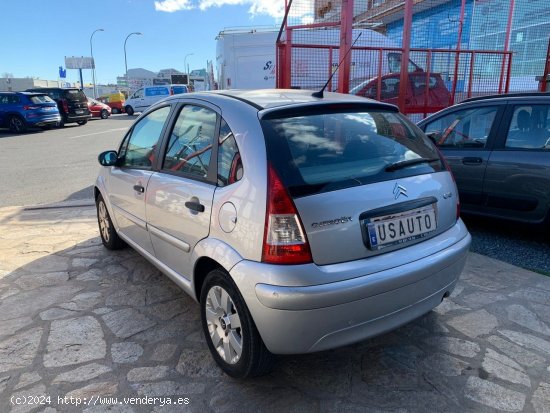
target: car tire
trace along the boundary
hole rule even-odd
[[[101,194],[99,194],[96,201],[97,216],[100,235],[103,245],[110,250],[117,250],[123,248],[127,245],[118,235],[116,231],[103,198]]]
[[[87,124],[88,120],[80,120],[82,121],[78,121],[77,124],[82,126],[83,125]]]
[[[134,113],[134,109],[130,106],[126,106],[125,108],[125,112],[130,116],[132,116]]]
[[[220,368],[228,375],[235,378],[243,378],[263,375],[268,373],[273,365],[276,356],[269,352],[262,340],[243,298],[229,275],[223,269],[216,269],[208,273],[202,286],[200,301],[202,327],[209,348],[214,359]],[[237,323],[233,327],[230,323]]]
[[[24,119],[19,116],[15,115],[11,115],[8,119],[9,130],[14,133],[24,133],[27,129],[27,125]]]
[[[102,119],[107,119],[109,116],[109,114],[107,110],[106,109],[102,109],[104,110],[101,110],[101,115],[100,115]]]

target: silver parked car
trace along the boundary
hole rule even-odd
[[[328,93],[322,98],[311,96],[311,92],[291,90],[206,92],[172,96],[143,113],[124,137],[118,151],[106,151],[98,157],[103,167],[94,186],[102,244],[113,250],[128,243],[200,303],[203,329],[214,359],[226,373],[237,378],[267,373],[275,354],[308,353],[346,345],[389,331],[430,311],[452,292],[464,265],[471,238],[459,216],[459,201],[452,175],[430,140],[391,105],[353,96]]]

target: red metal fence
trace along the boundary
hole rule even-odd
[[[510,43],[517,48],[517,41],[529,32],[512,27],[514,16],[527,14],[525,10],[518,11],[518,7],[526,7],[526,0],[507,1],[497,10],[498,0],[411,0],[402,1],[364,0],[316,0],[312,10],[304,0],[290,0],[277,44],[277,88],[320,89],[340,63],[338,70],[326,90],[355,94],[397,104],[403,113],[426,115],[473,96],[519,91],[537,90],[535,75],[543,75],[545,57],[532,56],[519,53],[509,48]],[[536,35],[548,38],[550,26],[543,23],[532,26],[538,30]],[[492,49],[486,46],[499,44],[503,47]],[[533,57],[541,60],[529,63]],[[521,59],[516,66],[518,55]]]

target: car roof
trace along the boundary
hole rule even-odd
[[[2,91],[0,94],[3,94],[16,95],[16,94],[28,96],[45,95],[45,93],[37,92],[32,92],[22,91],[18,92],[8,91]]]
[[[514,98],[537,97],[541,98],[544,97],[550,97],[550,92],[518,92],[514,93],[496,94],[470,98],[465,100],[461,103],[473,102],[482,100],[505,99]]]
[[[323,98],[315,97],[311,94],[315,91],[309,90],[283,89],[236,90],[223,90],[203,92],[194,92],[188,95],[192,95],[197,98],[211,98],[216,96],[227,97],[249,104],[259,110],[313,104],[348,103],[355,103],[372,105],[389,110],[396,111],[396,106],[365,98],[347,94],[325,92]],[[181,99],[187,97],[180,95],[174,95],[172,99]]]

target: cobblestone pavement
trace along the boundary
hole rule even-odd
[[[321,353],[280,358],[272,373],[266,377],[243,381],[233,380],[222,374],[210,357],[200,327],[199,307],[170,281],[129,248],[115,253],[103,249],[97,233],[94,207],[34,210],[0,209],[0,412],[165,412],[387,412],[484,412],[503,411],[550,412],[550,279],[473,253],[452,297],[424,317],[389,334],[351,346]],[[122,397],[173,396],[187,397],[190,403],[184,406],[136,405],[125,404]],[[58,405],[58,397],[116,397],[124,404],[86,406]],[[50,396],[51,405],[12,405],[12,396],[41,396]]]

